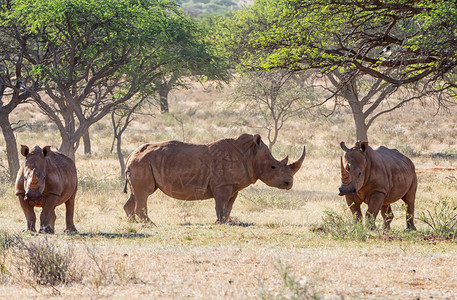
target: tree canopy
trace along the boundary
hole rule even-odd
[[[179,10],[174,1],[162,0],[16,0],[3,2],[6,9],[2,25],[12,30],[4,32],[27,64],[34,82],[40,82],[39,87],[25,87],[46,115],[57,125],[62,137],[61,151],[72,156],[77,148],[80,139],[91,125],[103,118],[113,107],[134,97],[140,97],[153,92],[155,87],[150,85],[160,76],[183,70],[213,79],[224,79],[225,73],[220,67],[221,62],[205,38],[200,26]],[[51,101],[43,97],[43,90]]]
[[[232,60],[236,61],[246,70],[263,70],[286,69],[293,71],[318,70],[325,75],[331,76],[328,82],[334,84],[330,98],[336,99],[340,96],[346,99],[351,108],[356,126],[357,138],[367,140],[367,130],[374,119],[383,114],[399,107],[410,100],[433,94],[440,101],[454,94],[444,92],[455,86],[454,70],[457,62],[457,5],[452,1],[332,0],[259,0],[245,10],[234,13],[233,18],[223,21],[221,34]],[[394,102],[381,108],[381,103],[395,95],[404,85],[409,91],[414,90],[415,94],[404,94]],[[365,91],[360,88],[365,85],[355,83],[361,79],[371,81],[367,76],[373,77],[376,83],[375,87]]]
[[[259,0],[248,11],[240,13],[237,17],[238,23],[242,22],[243,48],[249,50],[244,57],[244,63],[252,68],[270,69],[275,68],[287,68],[293,70],[300,70],[310,68],[317,68],[323,71],[330,71],[339,67],[355,69],[361,72],[397,85],[412,83],[422,79],[435,80],[444,78],[446,74],[455,68],[457,61],[457,8],[454,1],[445,1],[341,0],[319,0],[313,1],[291,0]],[[390,52],[382,53],[384,47],[389,47]],[[253,27],[247,25],[253,23],[257,24]]]

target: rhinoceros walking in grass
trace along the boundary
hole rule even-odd
[[[376,149],[372,149],[367,142],[358,141],[352,149],[347,148],[344,142],[341,142],[340,147],[345,151],[343,164],[343,158],[341,158],[341,167],[342,183],[339,189],[339,195],[345,195],[347,203],[353,213],[359,221],[362,217],[360,206],[362,202],[368,204],[368,209],[366,215],[369,224],[373,229],[375,218],[380,210],[383,218],[385,228],[389,230],[393,215],[390,204],[400,199],[405,202],[407,209],[406,220],[408,229],[415,229],[414,222],[414,211],[415,197],[417,186],[417,179],[415,171],[415,167],[411,160],[396,150],[381,146]]]
[[[55,207],[61,204],[65,203],[66,207],[66,232],[77,232],[73,221],[75,198],[77,190],[77,176],[75,164],[69,157],[57,152],[53,152],[48,145],[42,149],[38,146],[34,146],[30,151],[28,146],[21,145],[21,154],[25,156],[25,160],[18,172],[16,182],[16,194],[26,217],[27,225],[27,230],[35,231],[36,216],[34,211],[34,207],[42,207],[42,211],[40,217],[40,232],[47,233],[54,233],[54,225],[56,217],[55,211]]]
[[[135,214],[143,221],[150,222],[147,212],[147,197],[158,189],[173,198],[184,200],[200,200],[214,198],[218,223],[226,223],[229,219],[233,204],[239,191],[254,183],[259,179],[270,186],[282,189],[290,189],[293,184],[293,176],[300,168],[305,156],[305,148],[299,160],[291,164],[287,165],[288,157],[281,161],[276,161],[259,135],[244,134],[236,138],[223,139],[207,144],[190,144],[177,141],[171,141],[155,144],[145,144],[136,149],[130,156],[126,165],[126,185],[123,192],[127,192],[127,182],[130,186],[131,194],[123,207],[130,221],[135,221]]]

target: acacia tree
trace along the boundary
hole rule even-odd
[[[422,93],[438,92],[440,96],[445,95],[441,92],[454,85],[446,76],[455,68],[457,61],[457,21],[456,3],[452,1],[399,1],[387,0],[383,1],[323,0],[312,1],[296,0],[260,0],[247,9],[236,14],[227,27],[227,34],[235,37],[228,45],[247,68],[255,70],[268,70],[283,68],[295,71],[314,69],[338,78],[336,95],[348,96],[355,100],[363,98],[354,87],[358,79],[368,75],[379,81],[378,88],[386,88],[378,93],[389,95],[401,86],[417,84]],[[364,138],[367,132],[361,127],[364,122],[356,122],[358,138]],[[367,95],[374,95],[371,101],[376,102],[380,99],[368,90]]]
[[[16,138],[14,134],[14,125],[10,120],[11,113],[21,104],[26,102],[30,96],[29,90],[37,89],[38,83],[31,75],[31,68],[26,63],[20,49],[21,45],[33,38],[33,36],[25,34],[23,29],[15,21],[8,18],[11,9],[11,5],[10,1],[0,1],[0,101],[0,126],[5,141],[8,165],[9,177],[11,181],[15,180],[17,172],[19,169],[19,162]],[[13,42],[18,40],[20,43]]]
[[[113,139],[111,149],[111,153],[113,152],[115,145],[118,159],[120,166],[120,177],[123,182],[125,179],[125,166],[124,155],[122,151],[122,138],[123,134],[134,119],[135,114],[138,114],[140,109],[147,101],[147,97],[141,97],[135,100],[131,104],[127,102],[117,106],[112,110],[111,115],[111,120],[113,131]]]
[[[310,103],[313,96],[305,92],[311,90],[306,90],[296,82],[298,81],[303,82],[303,79],[297,79],[298,75],[287,71],[282,70],[274,72],[250,72],[241,76],[238,81],[235,92],[236,100],[244,105],[243,111],[249,112],[252,111],[259,113],[261,119],[259,127],[267,129],[267,135],[270,151],[278,139],[279,133],[285,123],[289,118],[301,112],[306,103]]]
[[[127,101],[139,92],[146,93],[154,91],[149,86],[156,78],[173,70],[204,64],[215,60],[196,35],[197,29],[194,23],[175,7],[174,2],[163,0],[158,1],[92,0],[85,1],[71,0],[37,0],[31,1],[17,0],[10,17],[18,19],[28,32],[36,37],[34,41],[22,45],[21,49],[25,59],[33,66],[35,73],[40,77],[44,92],[50,100],[44,98],[42,93],[31,91],[31,95],[45,114],[57,125],[62,139],[59,150],[73,158],[81,137],[87,133],[90,126],[101,119],[116,106]]]

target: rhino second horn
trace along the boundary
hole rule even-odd
[[[340,147],[346,152],[350,151],[349,150],[345,144],[343,140],[340,144]]]
[[[303,151],[301,156],[298,160],[288,166],[292,169],[292,170],[294,174],[299,170],[303,162],[306,155],[306,148],[304,145]]]
[[[280,165],[282,165],[286,166],[288,161],[288,156],[286,156],[281,162],[280,160]]]

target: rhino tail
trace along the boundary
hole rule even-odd
[[[126,193],[127,193],[127,180],[126,178],[124,187],[123,192]]]

